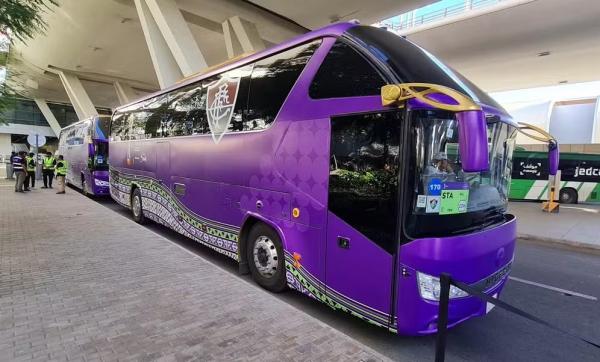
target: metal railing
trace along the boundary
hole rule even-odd
[[[390,30],[399,31],[419,26],[424,24],[442,20],[442,19],[452,17],[468,11],[476,10],[480,9],[503,2],[508,1],[509,0],[466,0],[458,4],[454,4],[441,9],[436,10],[415,16],[413,16],[409,13],[406,14],[407,18],[402,20],[400,23],[394,23],[387,21],[383,21],[378,25],[386,27]]]

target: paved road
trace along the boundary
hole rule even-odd
[[[0,180],[0,319],[0,362],[91,361],[282,361],[389,361],[386,357],[365,345],[216,265],[210,259],[199,256],[86,198],[71,191],[58,197],[53,190],[34,190],[27,194],[13,193],[13,185]]]
[[[584,254],[572,249],[557,248],[519,240],[514,266],[511,276],[518,279],[510,282],[505,289],[502,299],[563,328],[600,343],[600,259],[600,255]],[[548,329],[496,308],[487,317],[473,319],[450,331],[448,342],[447,361],[478,361],[483,360],[506,361],[600,361],[600,351],[584,343]],[[280,299],[395,360],[410,361],[433,361],[435,340],[434,336],[414,338],[396,336],[341,313],[294,292],[287,292],[276,296]],[[181,245],[247,282],[254,284],[250,277],[237,275],[237,266],[235,262],[159,225],[149,224],[148,228]],[[129,218],[129,212],[108,200],[98,200],[106,207]],[[548,289],[553,287],[568,291],[564,292]],[[581,294],[577,296],[570,292]]]

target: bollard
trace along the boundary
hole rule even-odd
[[[445,355],[447,331],[448,314],[450,283],[451,279],[449,274],[445,273],[440,273],[440,295],[438,312],[436,346],[436,353],[435,362],[443,362],[445,359]]]

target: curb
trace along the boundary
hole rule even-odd
[[[544,244],[548,244],[548,243],[560,246],[563,246],[583,251],[586,250],[600,253],[600,244],[595,244],[564,239],[544,237],[535,235],[517,233],[517,239],[521,239],[525,240]]]

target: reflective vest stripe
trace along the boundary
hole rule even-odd
[[[35,161],[33,157],[26,157],[26,161],[27,169],[28,172],[32,172],[35,171]]]
[[[46,169],[54,169],[54,164],[55,160],[54,157],[45,157],[43,161],[43,168]]]
[[[62,176],[66,176],[67,172],[67,161],[63,160],[59,160],[57,163],[56,168],[56,174]]]

